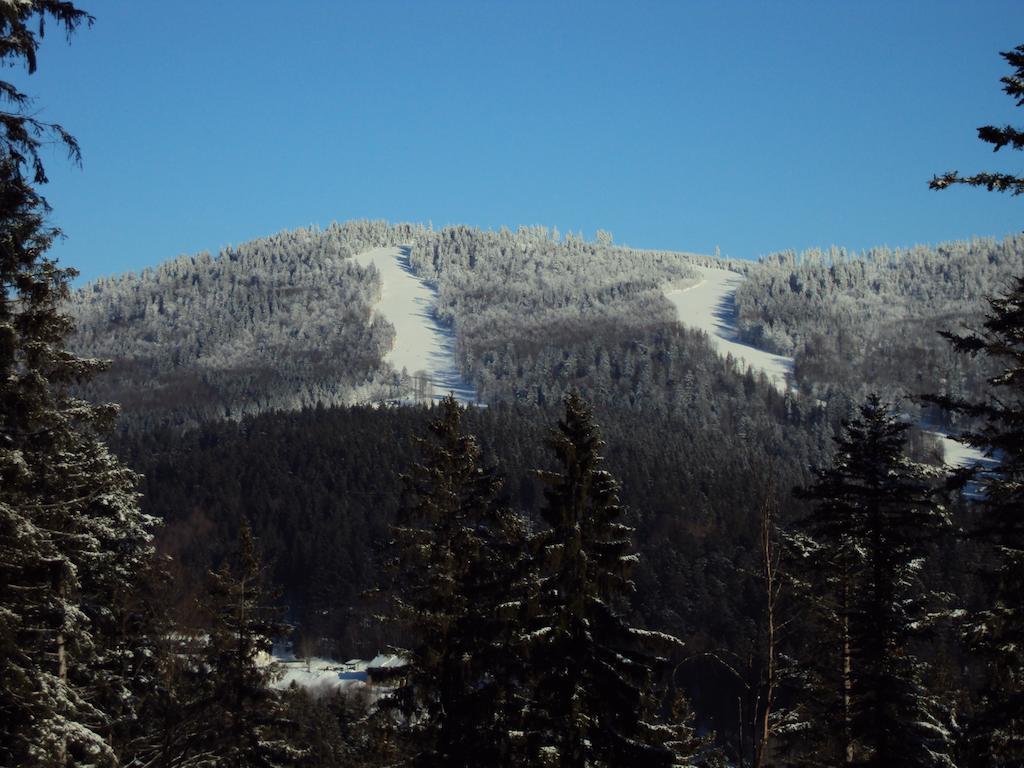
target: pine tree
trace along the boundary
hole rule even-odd
[[[80,150],[76,139],[58,124],[41,121],[29,112],[33,99],[6,80],[0,82],[0,101],[7,109],[0,110],[0,154],[13,165],[20,178],[24,170],[31,170],[34,184],[45,184],[47,179],[39,151],[43,144],[52,141],[63,145],[73,161],[80,162]],[[83,24],[92,25],[93,17],[66,0],[25,0],[18,2],[0,2],[0,59],[9,64],[17,62],[23,65],[30,75],[37,69],[37,53],[45,30],[47,17],[53,20],[69,37]]]
[[[1024,763],[1024,651],[1019,640],[1024,636],[1024,440],[1024,278],[1017,277],[1008,293],[988,299],[990,308],[980,333],[959,334],[943,333],[957,351],[973,356],[980,354],[1002,366],[1002,371],[988,380],[991,391],[983,401],[973,402],[960,398],[933,396],[925,398],[980,425],[977,429],[963,433],[959,439],[983,451],[994,464],[976,480],[979,490],[978,515],[970,522],[966,536],[985,547],[985,556],[977,567],[992,604],[966,621],[965,638],[969,651],[986,666],[975,713],[966,725],[967,753],[973,766],[1006,766]]]
[[[44,226],[45,203],[23,179],[13,159],[0,160],[0,372],[0,503],[3,507],[4,587],[0,588],[5,637],[15,649],[3,658],[17,666],[4,671],[20,681],[13,688],[3,687],[5,698],[20,687],[27,696],[4,702],[4,745],[15,751],[30,745],[36,761],[61,760],[77,750],[108,755],[102,734],[110,732],[110,719],[101,708],[125,691],[117,641],[105,632],[117,621],[115,595],[127,588],[134,574],[149,555],[151,520],[139,511],[135,477],[110,454],[101,440],[115,411],[83,401],[72,394],[70,388],[104,366],[97,361],[79,359],[64,349],[72,324],[59,310],[74,271],[61,269],[43,256],[57,232]]]
[[[533,682],[533,700],[527,726],[532,755],[537,764],[577,768],[592,766],[673,765],[686,756],[679,753],[689,746],[685,723],[676,728],[658,721],[658,702],[655,692],[655,670],[666,661],[653,647],[678,644],[672,637],[631,627],[624,618],[634,586],[628,575],[637,560],[631,541],[632,529],[623,523],[616,480],[600,468],[602,441],[589,406],[575,393],[567,396],[565,415],[548,441],[561,470],[540,473],[547,484],[543,517],[550,528],[534,539],[539,567],[532,631],[523,638]]]
[[[118,638],[122,651],[114,657],[121,659],[127,690],[112,729],[112,740],[121,765],[140,765],[165,768],[179,764],[190,755],[187,745],[200,730],[205,714],[199,703],[207,676],[199,670],[193,640],[196,634],[188,631],[175,617],[172,606],[180,599],[180,586],[173,581],[168,568],[170,558],[154,557],[135,581],[130,593],[123,595],[119,607]]]
[[[45,255],[59,231],[45,224],[49,206],[24,175],[28,171],[37,185],[47,180],[38,151],[43,142],[56,137],[77,160],[78,145],[60,126],[41,122],[27,112],[31,100],[10,83],[0,81],[0,100],[11,108],[0,114],[0,646],[0,762],[7,764],[62,765],[74,760],[99,765],[117,760],[110,742],[130,699],[129,649],[113,629],[121,622],[119,599],[149,556],[151,520],[139,511],[135,476],[109,453],[102,438],[117,410],[110,406],[95,406],[74,396],[73,387],[104,367],[100,361],[80,359],[65,350],[72,323],[61,311],[74,270],[60,268]],[[69,2],[33,0],[0,6],[0,61],[35,71],[37,49],[48,17],[69,34],[92,18]]]
[[[979,567],[988,589],[992,606],[969,618],[966,636],[968,647],[985,665],[984,680],[976,710],[967,725],[967,749],[971,766],[1015,766],[1024,764],[1024,631],[1024,399],[1024,276],[1018,276],[1006,292],[991,298],[982,331],[963,334],[941,333],[958,352],[973,356],[981,355],[1003,369],[987,381],[989,390],[980,402],[959,397],[931,396],[924,398],[981,425],[961,435],[960,440],[983,451],[995,465],[979,478],[981,518],[972,525],[968,535],[988,548],[987,559]],[[1006,173],[981,173],[965,178],[953,172],[932,179],[931,188],[940,189],[959,183],[1017,195],[1024,193],[1024,178]],[[1024,44],[1001,54],[1013,68],[1013,73],[1002,78],[1003,91],[1024,107]],[[978,136],[996,151],[1008,146],[1015,150],[1024,149],[1024,131],[1009,125],[1004,127],[985,126],[978,129]]]
[[[239,546],[234,562],[227,562],[210,575],[208,593],[201,599],[201,607],[208,620],[208,634],[201,651],[205,699],[204,733],[199,742],[202,746],[192,764],[234,768],[289,765],[301,755],[282,735],[281,707],[270,685],[277,676],[277,667],[269,662],[274,640],[285,637],[288,628],[281,622],[282,609],[278,606],[279,592],[268,587],[265,567],[258,555],[250,527],[244,520],[239,531]]]
[[[509,738],[516,711],[515,672],[511,659],[514,619],[523,605],[517,594],[524,554],[522,522],[496,500],[502,482],[493,470],[484,469],[477,440],[462,430],[462,408],[450,397],[441,402],[437,418],[430,425],[430,439],[420,441],[425,457],[405,479],[406,495],[394,534],[393,621],[405,629],[413,645],[402,653],[409,663],[398,671],[397,688],[381,703],[383,709],[401,713],[409,726],[412,761],[417,766],[511,765],[514,748]]]
[[[915,638],[926,621],[929,596],[919,577],[930,541],[948,525],[944,510],[935,501],[927,472],[902,454],[909,425],[900,421],[872,394],[838,439],[832,467],[816,470],[817,482],[797,494],[813,502],[813,511],[802,523],[796,541],[802,548],[803,559],[792,568],[803,572],[806,599],[812,603],[821,634],[804,659],[805,707],[818,730],[806,744],[809,754],[802,764],[814,765],[911,766],[950,766],[951,736],[940,715],[938,697],[927,689],[927,667],[915,654]]]

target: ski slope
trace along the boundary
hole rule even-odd
[[[427,397],[438,401],[452,392],[458,401],[467,404],[476,403],[476,394],[472,387],[461,375],[455,362],[455,338],[453,330],[437,322],[433,313],[436,296],[435,290],[415,275],[409,261],[409,246],[376,248],[353,257],[362,266],[374,265],[379,271],[383,287],[382,296],[372,310],[384,316],[396,328],[395,344],[383,359],[398,372],[405,370],[411,375],[424,374],[429,381]]]
[[[676,308],[679,319],[686,326],[703,330],[722,356],[730,355],[737,360],[742,370],[763,371],[774,386],[780,391],[786,391],[793,375],[793,359],[761,350],[739,341],[736,320],[735,297],[736,290],[745,278],[739,274],[728,270],[708,267],[696,267],[700,274],[700,279],[696,284],[682,288],[670,288],[664,293]]]

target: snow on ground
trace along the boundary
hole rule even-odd
[[[665,295],[676,307],[680,321],[689,327],[705,330],[721,355],[730,354],[741,362],[741,367],[751,367],[766,374],[771,382],[781,391],[785,391],[791,382],[793,373],[793,359],[763,351],[739,341],[736,322],[735,292],[745,278],[739,274],[728,270],[708,267],[696,267],[701,276],[694,284],[683,287],[668,287]],[[928,432],[937,438],[942,448],[945,462],[950,467],[980,466],[987,469],[996,463],[977,449],[963,444],[944,433],[932,430]]]
[[[688,287],[667,289],[665,295],[675,305],[680,321],[688,327],[704,330],[720,354],[724,356],[728,354],[738,361],[742,369],[752,368],[756,371],[763,371],[774,386],[782,392],[787,389],[793,373],[793,359],[758,349],[738,340],[735,301],[736,290],[745,278],[739,274],[728,270],[708,267],[696,267],[701,276],[698,282]]]
[[[409,247],[375,248],[354,257],[361,266],[375,265],[381,276],[383,286],[382,297],[374,307],[374,312],[380,312],[396,329],[396,339],[393,347],[384,358],[398,373],[405,369],[411,376],[424,371],[430,381],[429,399],[439,400],[451,393],[462,403],[476,403],[476,394],[472,387],[461,375],[455,361],[455,338],[453,330],[437,322],[433,314],[436,292],[415,274],[409,262]]]
[[[340,663],[333,660],[317,658],[307,660],[289,659],[274,659],[280,665],[283,674],[274,682],[273,687],[280,689],[286,689],[293,685],[315,692],[327,692],[339,688],[347,688],[351,686],[365,686],[367,678],[366,671],[367,662],[354,662]]]
[[[404,663],[399,656],[391,655],[379,655],[371,660],[362,660],[356,659],[344,662],[316,657],[308,659],[296,659],[292,653],[281,653],[272,659],[282,671],[282,675],[273,684],[273,688],[286,689],[293,685],[306,689],[312,693],[327,693],[341,688],[351,692],[364,689],[371,695],[378,693],[380,687],[373,684],[368,675],[368,669],[400,666]]]
[[[943,451],[943,460],[946,465],[953,468],[976,467],[978,472],[975,478],[966,484],[962,492],[968,498],[974,500],[984,499],[984,493],[978,479],[987,476],[991,477],[994,473],[998,461],[994,458],[985,456],[983,452],[971,446],[958,442],[947,434],[936,430],[929,430],[925,433],[934,436],[939,442]]]
[[[958,468],[979,465],[986,468],[994,465],[995,461],[976,448],[958,442],[947,434],[937,431],[930,431],[926,433],[937,438],[943,450],[943,459],[946,465]]]

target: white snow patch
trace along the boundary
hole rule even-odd
[[[452,393],[459,402],[470,404],[477,402],[476,394],[471,385],[462,376],[455,362],[455,337],[453,329],[438,323],[433,313],[436,296],[435,290],[413,272],[409,259],[410,248],[406,246],[376,248],[353,257],[363,267],[373,264],[379,270],[383,288],[381,298],[372,310],[381,314],[396,328],[396,339],[394,345],[384,358],[398,373],[404,369],[411,375],[424,374],[429,380],[429,398],[437,401]]]
[[[283,674],[273,683],[273,687],[279,689],[287,689],[293,684],[315,693],[324,693],[337,689],[366,689],[371,692],[374,688],[368,673],[368,669],[400,667],[406,663],[401,657],[394,655],[379,655],[370,661],[355,659],[343,662],[331,659],[315,657],[308,659],[296,659],[291,653],[285,653],[273,659]]]
[[[273,684],[273,688],[284,689],[289,688],[292,684],[313,691],[327,691],[338,688],[345,688],[353,685],[366,686],[366,662],[356,662],[340,663],[331,659],[313,658],[306,660],[291,659],[275,659],[283,673]]]
[[[695,267],[702,277],[695,285],[682,288],[667,287],[665,295],[675,305],[680,321],[687,326],[705,331],[721,356],[730,355],[737,360],[741,369],[764,372],[771,383],[780,391],[785,392],[791,384],[794,370],[793,359],[758,349],[738,340],[738,332],[736,322],[735,293],[740,284],[745,280],[744,276],[729,270],[709,267]]]
[[[958,441],[946,434],[938,431],[928,431],[927,433],[937,438],[942,448],[944,463],[949,466],[959,468],[974,466],[989,468],[995,465],[995,460],[986,456],[981,450]]]

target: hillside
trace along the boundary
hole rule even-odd
[[[115,358],[113,374],[98,383],[99,394],[126,402],[125,426],[115,448],[144,477],[144,509],[165,522],[159,537],[161,551],[174,556],[185,611],[204,574],[224,559],[242,518],[251,521],[289,606],[289,618],[329,657],[369,656],[399,640],[375,623],[362,594],[381,580],[378,550],[401,506],[401,476],[417,458],[413,435],[422,432],[430,412],[421,406],[454,389],[463,401],[492,405],[466,414],[489,462],[505,473],[504,501],[530,521],[543,495],[533,470],[547,465],[543,442],[568,390],[578,389],[594,402],[608,445],[608,468],[620,479],[641,558],[633,613],[644,626],[682,636],[695,654],[710,648],[748,655],[759,641],[746,618],[758,611],[754,588],[760,505],[775,498],[784,524],[799,519],[806,508],[789,493],[830,460],[833,436],[862,389],[873,384],[903,393],[919,367],[893,366],[888,376],[871,379],[855,340],[883,335],[882,320],[898,324],[900,351],[938,348],[931,340],[943,322],[968,323],[983,309],[982,289],[958,295],[943,248],[887,260],[883,280],[873,258],[843,256],[825,269],[811,257],[739,263],[690,254],[644,251],[557,237],[540,227],[486,232],[465,227],[441,229],[354,221],[322,230],[290,231],[211,255],[180,258],[151,271],[85,286],[73,299],[82,351]],[[681,674],[708,727],[731,728],[734,704],[727,682],[705,665]],[[971,459],[949,442],[914,428],[907,449],[916,460]],[[811,366],[832,336],[842,336],[848,369]],[[989,284],[1014,267],[1010,257],[990,260]],[[975,248],[967,258],[988,259],[990,251]],[[406,408],[367,407],[381,402],[404,403]]]
[[[1006,291],[1012,276],[1024,272],[1024,236],[1017,235],[1002,240],[982,239],[903,249],[873,248],[859,255],[838,248],[774,254],[749,267],[748,280],[737,289],[736,304],[740,337],[748,343],[795,358],[795,375],[802,392],[825,400],[841,389],[855,401],[874,390],[893,400],[931,392],[975,398],[984,390],[984,380],[994,372],[982,364],[968,364],[937,332],[978,328],[988,308],[984,297]],[[923,415],[927,422],[956,429],[945,414],[932,409]]]
[[[720,354],[730,356],[736,360],[741,370],[748,368],[764,373],[775,387],[783,392],[795,384],[792,359],[759,348],[752,343],[741,341],[737,326],[736,295],[745,278],[737,272],[716,267],[702,266],[697,268],[699,276],[697,282],[684,287],[672,288],[665,293],[676,308],[681,322],[688,327],[705,331]]]
[[[753,263],[592,243],[537,227],[489,232],[466,227],[431,228],[355,220],[326,228],[285,232],[211,254],[177,258],[152,269],[92,283],[75,293],[69,309],[77,322],[76,351],[114,360],[114,372],[96,383],[91,394],[123,404],[126,426],[197,424],[205,420],[310,406],[435,398],[454,390],[466,402],[555,403],[573,386],[607,404],[671,414],[686,406],[693,384],[678,324],[703,332],[720,353],[794,397],[833,402],[839,414],[874,389],[892,401],[927,392],[973,395],[987,373],[958,359],[936,331],[978,324],[986,294],[1000,289],[1009,275],[1024,266],[1021,238],[850,254],[841,250],[778,254]],[[955,430],[943,414],[928,412],[927,423]]]
[[[98,381],[92,395],[122,403],[129,425],[191,424],[271,410],[423,398],[456,390],[467,400],[536,399],[546,387],[553,368],[565,362],[564,348],[579,340],[599,338],[605,346],[623,344],[675,323],[673,308],[661,293],[664,283],[692,275],[689,255],[647,252],[556,238],[537,228],[491,233],[459,227],[434,232],[419,226],[356,221],[330,227],[286,232],[211,254],[180,257],[151,270],[95,282],[76,292],[69,307],[79,329],[73,343],[80,353],[114,360],[114,373]],[[416,372],[427,371],[429,381],[417,381]]]

